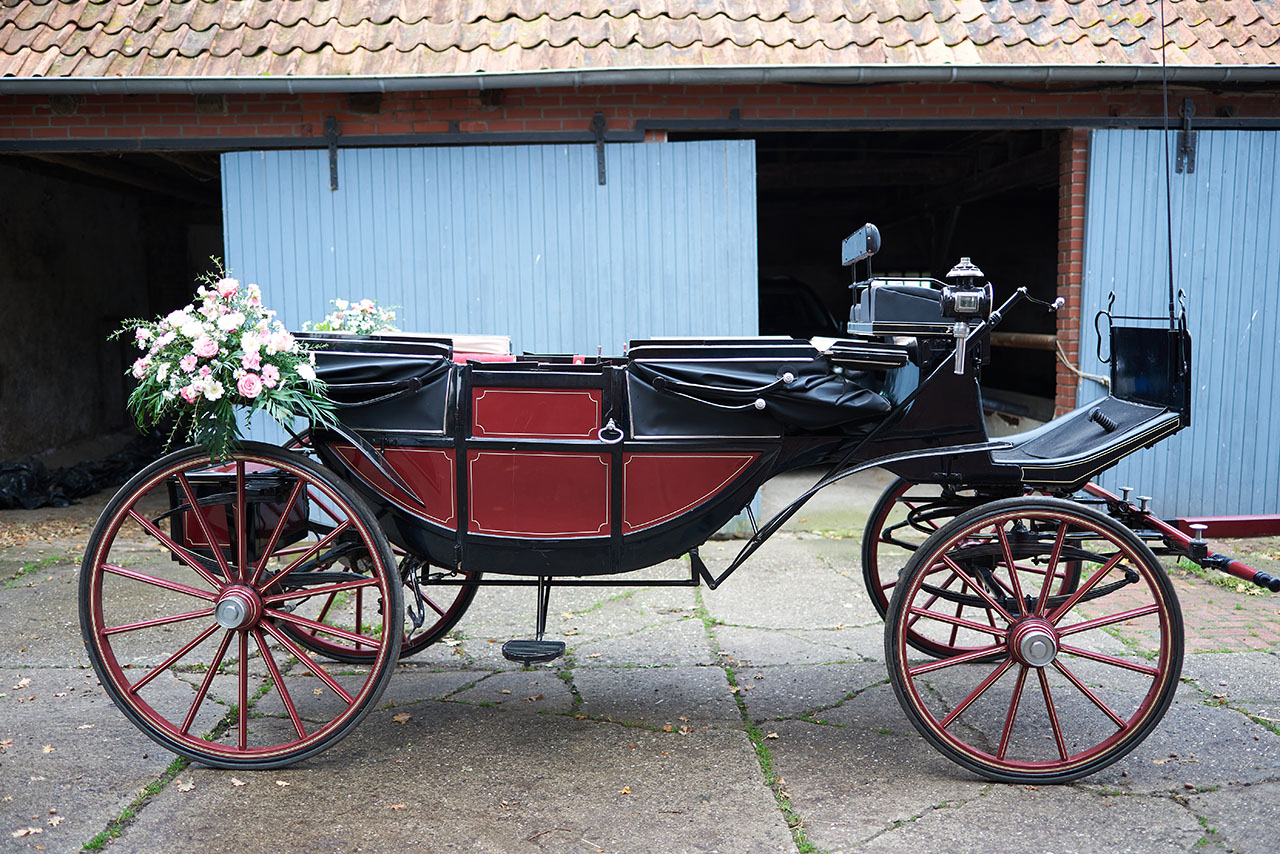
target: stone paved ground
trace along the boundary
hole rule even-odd
[[[98,688],[79,638],[76,592],[77,562],[96,502],[69,509],[0,514],[0,851],[71,851],[115,833],[114,851],[221,850],[668,852],[925,851],[1275,851],[1280,777],[1280,596],[1253,596],[1171,566],[1187,625],[1187,658],[1174,705],[1150,738],[1118,763],[1073,785],[1037,787],[988,783],[947,762],[910,728],[886,681],[881,624],[864,594],[857,564],[857,533],[886,478],[874,475],[826,492],[718,591],[673,588],[574,589],[554,592],[551,631],[569,641],[570,654],[552,667],[523,671],[500,658],[498,644],[531,623],[531,590],[484,589],[451,638],[399,667],[381,704],[350,737],[321,755],[282,771],[226,772],[175,762],[130,725]],[[1274,540],[1220,544],[1265,567],[1277,552]],[[729,560],[734,544],[713,542],[703,553],[713,567]],[[766,493],[766,509],[797,486],[785,480]]]

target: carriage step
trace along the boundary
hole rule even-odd
[[[522,663],[526,665],[553,661],[564,654],[567,645],[562,641],[530,640],[511,640],[504,643],[502,647],[502,655],[508,660]]]

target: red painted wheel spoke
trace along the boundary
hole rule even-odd
[[[914,667],[907,668],[908,674],[913,677],[945,668],[978,660],[1005,650],[1005,645],[1001,643],[971,650],[965,653]]]
[[[105,636],[175,623],[212,615],[214,608],[209,608],[186,613],[107,628],[101,633]]]
[[[192,512],[196,519],[201,531],[223,574],[223,578],[229,580],[231,576],[230,569],[222,552],[218,546],[199,503],[184,472],[178,472],[177,478]]]
[[[263,598],[264,605],[270,606],[283,602],[299,599],[303,599],[320,595],[335,594],[342,591],[376,585],[378,580],[370,578],[362,578],[358,581],[343,582],[311,588],[307,588],[287,593],[276,594]],[[323,619],[329,607],[327,603],[319,619]],[[330,605],[335,597],[331,595],[329,601]]]
[[[958,575],[1008,623],[1014,622],[1014,618],[986,591],[953,560],[947,554],[940,555],[944,562]]]
[[[1050,622],[1056,625],[1089,591],[1125,557],[1125,552],[1118,551],[1060,606],[1047,617]]]
[[[354,698],[322,668],[315,663],[305,652],[271,623],[267,622],[262,624],[264,629],[292,655],[320,679],[348,704],[353,702]]]
[[[941,596],[936,593],[932,593],[929,598],[925,601],[921,608],[926,610],[934,605]],[[942,584],[938,589],[945,590],[957,577],[953,571]],[[911,629],[919,618],[917,615],[908,621],[908,628]]]
[[[254,629],[253,633],[256,644],[280,695],[281,699],[285,706],[299,739],[305,739],[307,735],[293,701],[286,687],[283,676],[270,652],[260,629]]]
[[[225,582],[219,580],[201,564],[198,556],[178,544],[156,526],[148,519],[130,508],[128,515],[140,524],[150,534],[165,546],[173,555],[203,578],[216,590],[221,589]]]
[[[116,565],[103,563],[101,567],[103,572],[116,575],[207,601],[213,601],[217,598],[216,594],[179,583],[162,579],[140,572]]]
[[[1028,668],[1025,666],[1021,666],[1011,698],[1009,707],[997,752],[997,759],[1005,759],[1016,716],[1025,684]]]
[[[286,526],[290,515],[303,487],[302,479],[296,479],[290,494],[282,511],[278,522],[274,528],[268,541],[249,581],[250,586],[256,586],[268,562],[275,554],[275,548]]]
[[[1052,665],[1061,673],[1083,694],[1098,708],[1121,730],[1127,728],[1127,723],[1107,705],[1103,702],[1073,673],[1059,661],[1055,660]]]
[[[224,636],[209,666],[188,712],[181,725],[180,732],[186,734],[194,722],[199,708],[212,684],[213,680],[217,674],[227,650],[234,635],[234,631],[227,631]]]
[[[275,619],[291,624],[313,629],[320,633],[342,638],[358,645],[375,648],[379,646],[379,641],[356,633],[285,612],[271,609],[265,609],[265,614]]]
[[[446,611],[439,606],[428,596],[424,593],[420,593],[418,597],[420,601],[424,602],[434,610],[441,617],[445,616]]]
[[[248,576],[247,569],[248,541],[250,534],[250,527],[247,518],[247,506],[245,492],[246,488],[245,477],[245,464],[243,460],[237,460],[235,469],[236,487],[237,559],[236,576],[239,581],[244,582]]]
[[[1050,555],[1049,562],[1045,569],[1045,573],[1040,592],[1035,608],[1034,615],[1042,616],[1048,601],[1054,579],[1059,577],[1056,571],[1060,560],[1062,548],[1064,543],[1067,530],[1067,523],[1063,521],[1059,523],[1058,530]]]
[[[974,702],[982,696],[991,686],[1013,666],[1014,662],[1011,657],[1003,662],[991,673],[958,705],[940,721],[940,728],[945,729]]]
[[[248,688],[248,633],[241,630],[238,634],[238,711],[237,744],[240,750],[247,750],[247,730],[249,693]]]
[[[141,679],[129,686],[129,692],[134,694],[151,681],[169,668],[210,636],[219,628],[216,623],[208,627],[167,659],[160,665],[149,672]]]
[[[1061,628],[1058,633],[1063,636],[1087,631],[1160,612],[1160,605],[1153,604],[1104,617],[1097,618],[1076,624]]]
[[[913,614],[928,619],[932,619],[959,627],[963,627],[987,634],[991,634],[1000,637],[1006,637],[1009,632],[1005,629],[985,625],[955,616],[948,615],[918,607],[912,607],[908,610]]]
[[[957,623],[953,624],[949,635],[948,646],[954,649],[958,638],[958,633],[961,626]],[[956,603],[955,616],[958,620],[963,611],[963,603]]]
[[[351,524],[349,520],[341,523],[305,551],[295,560],[275,575],[259,588],[259,593],[265,595],[266,591],[281,581],[292,571],[318,553],[348,528]]]
[[[363,588],[357,588],[355,600],[355,633],[362,636],[363,591]]]
[[[1139,664],[1115,657],[1063,644],[1059,647],[1061,651],[1084,658],[1154,677],[1159,675],[1160,671],[1156,668]]]
[[[1045,668],[1038,668],[1037,671],[1042,693],[1044,697],[1053,735],[1060,759],[1066,761],[1068,757],[1065,742],[1048,681]]]
[[[1012,587],[1013,598],[1017,603],[1019,614],[1026,614],[1026,608],[1016,563],[1013,557],[1011,548],[1003,524],[997,524],[996,530],[1003,555],[1008,568]]]

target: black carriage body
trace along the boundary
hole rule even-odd
[[[441,566],[522,575],[591,575],[636,570],[682,554],[703,542],[743,509],[766,479],[789,468],[834,462],[883,424],[894,410],[893,388],[909,390],[920,370],[911,364],[846,371],[806,342],[787,339],[633,341],[627,358],[582,360],[542,357],[490,363],[455,357],[446,344],[431,339],[334,337],[319,342],[318,367],[340,405],[341,430],[316,430],[316,447],[328,467],[344,474],[382,514],[384,528],[394,543]],[[976,385],[969,381],[967,406],[953,401],[942,409],[923,403],[898,438],[872,444],[854,458],[983,437]],[[939,423],[949,414],[962,416],[956,424]],[[917,476],[938,470],[909,468]]]
[[[644,568],[694,549],[746,507],[760,485],[777,473],[801,466],[832,465],[834,474],[877,463],[911,482],[977,489],[991,498],[1031,489],[1060,493],[1074,490],[1130,452],[1178,431],[1189,422],[1189,341],[1184,330],[1115,331],[1116,392],[1031,432],[993,442],[986,435],[978,377],[986,352],[980,337],[954,372],[954,341],[931,316],[926,324],[882,318],[851,338],[814,343],[788,338],[658,339],[631,342],[626,357],[504,356],[458,353],[448,337],[308,335],[319,348],[317,368],[339,406],[340,427],[314,431],[318,453],[380,510],[387,535],[399,546],[446,568],[536,576],[609,574]]]

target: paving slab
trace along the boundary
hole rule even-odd
[[[787,665],[764,668],[743,668],[736,671],[737,680],[744,692],[742,696],[750,718],[757,721],[800,716],[818,711],[818,718],[826,719],[830,710],[845,702],[851,693],[858,693],[885,680],[885,668],[877,662],[851,664]]]
[[[845,850],[876,835],[897,822],[907,821],[941,803],[966,800],[977,796],[987,784],[967,775],[942,758],[914,733],[867,733],[848,728],[782,720],[770,726],[777,736],[766,741],[785,791],[790,794],[791,807],[804,818],[806,835],[820,850]]]
[[[659,622],[620,636],[600,639],[584,638],[572,647],[576,662],[589,662],[591,666],[686,666],[715,664],[717,659],[703,622],[694,616],[672,621]]]
[[[873,625],[823,630],[781,629],[765,629],[736,626],[716,626],[714,631],[721,653],[736,666],[763,666],[877,661],[883,658],[883,629],[880,624]]]
[[[1196,789],[1255,783],[1280,778],[1280,736],[1230,708],[1205,704],[1201,694],[1184,684],[1178,690],[1173,704],[1153,733],[1129,755],[1115,764],[1092,775],[1084,781],[1084,785],[1142,793],[1170,792],[1182,794],[1190,787]]]
[[[723,668],[711,666],[693,667],[633,668],[575,668],[572,673],[573,683],[582,701],[576,712],[607,720],[641,723],[652,726],[695,727],[703,725],[741,726],[741,717]]]
[[[1187,808],[1163,798],[1102,796],[1068,787],[1033,787],[995,784],[976,798],[948,799],[859,845],[858,851],[918,853],[924,851],[960,850],[996,854],[1071,854],[1089,852],[1152,852],[1193,850],[1205,831]],[[847,845],[837,842],[829,851],[849,850]]]
[[[174,757],[146,738],[115,709],[90,672],[66,669],[4,669],[0,670],[0,786],[0,850],[22,850],[75,851],[103,828],[167,767]],[[42,832],[16,838],[11,834],[35,827]]]
[[[483,678],[470,688],[450,695],[450,699],[457,702],[477,705],[485,704],[510,712],[531,713],[552,712],[567,713],[575,707],[574,699],[567,685],[555,672],[545,669],[497,673]]]
[[[864,625],[880,621],[867,596],[857,568],[859,560],[855,541],[790,535],[775,536],[717,589],[703,592],[703,599],[710,617],[727,624],[768,628],[831,628],[847,625]],[[715,543],[702,550],[702,556],[715,573],[717,567],[726,566],[738,550],[734,543]]]
[[[561,852],[791,852],[795,846],[767,788],[761,784],[752,747],[742,732],[707,730],[683,736],[552,715],[516,716],[493,710],[436,702],[430,714],[416,714],[404,724],[393,723],[390,710],[372,714],[352,736],[314,760],[280,771],[231,773],[192,768],[182,778],[192,786],[185,793],[170,785],[111,847],[117,852],[150,852],[184,846],[193,850],[396,850],[500,852],[522,850]]]
[[[1202,818],[1206,836],[1209,842],[1231,852],[1257,852],[1274,851],[1277,846],[1277,834],[1275,805],[1280,802],[1280,782],[1273,781],[1246,786],[1229,786],[1213,791],[1187,797],[1188,807],[1197,817]]]

